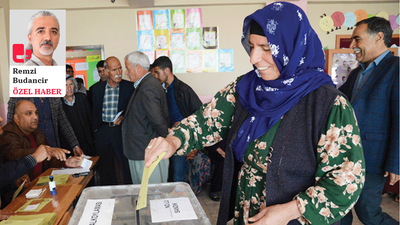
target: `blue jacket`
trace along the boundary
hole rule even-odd
[[[392,53],[388,53],[376,67],[360,91],[353,98],[352,91],[361,68],[360,66],[352,71],[347,80],[340,89],[349,99],[354,109],[359,125],[366,164],[366,171],[374,173],[384,173],[386,170],[392,173],[399,174],[399,57],[395,57]]]

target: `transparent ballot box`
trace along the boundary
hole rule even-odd
[[[161,224],[186,225],[184,224],[197,225],[211,224],[211,223],[197,198],[188,184],[183,182],[177,182],[173,183],[148,184],[147,201],[147,206],[144,208],[137,211],[135,210],[140,190],[140,185],[127,185],[105,186],[91,187],[84,189],[81,195],[68,225],[78,225],[81,218],[88,199],[115,199],[112,221],[112,225],[138,225]],[[179,198],[181,197],[185,197],[189,198],[191,204],[196,214],[197,218],[196,220],[185,220],[165,222],[156,223],[152,223],[150,205],[150,200],[164,199],[169,198]]]

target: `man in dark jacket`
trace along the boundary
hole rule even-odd
[[[108,81],[104,82],[101,82],[93,88],[92,99],[93,104],[92,113],[92,129],[94,134],[96,151],[100,157],[99,164],[100,183],[103,185],[110,185],[117,184],[116,173],[114,162],[114,157],[117,157],[121,169],[122,177],[122,182],[125,184],[132,184],[128,161],[123,152],[121,126],[120,126],[124,118],[129,99],[134,91],[133,83],[122,79],[122,67],[119,60],[115,57],[109,57],[106,60],[104,65],[109,74]]]
[[[46,159],[50,160],[51,156],[47,152],[44,146],[42,148],[38,148],[34,153],[30,154],[23,158],[11,161],[11,162],[4,163],[1,157],[0,170],[0,174],[3,174],[0,177],[0,188],[10,183],[15,181],[19,178],[28,173],[30,169],[31,169],[39,163]],[[0,117],[0,139],[4,133],[1,123],[4,120]]]
[[[38,148],[34,153],[27,156],[21,159],[11,161],[4,164],[3,159],[0,159],[1,163],[0,164],[0,174],[3,174],[0,177],[0,189],[5,186],[17,180],[22,177],[25,179],[26,176],[23,176],[31,169],[39,163],[46,159],[50,160],[51,156],[47,154],[46,148]],[[8,218],[9,216],[15,214],[12,212],[0,211],[0,221]],[[4,120],[0,116],[0,138],[2,137],[3,131],[1,123]],[[24,186],[29,184],[29,180],[27,181]]]
[[[356,55],[356,60],[360,62],[360,66],[352,71],[347,80],[339,89],[349,98],[354,110],[359,124],[366,167],[366,176],[364,186],[358,201],[354,207],[356,213],[361,222],[365,224],[397,224],[399,223],[382,211],[380,205],[382,201],[381,193],[388,177],[390,181],[390,185],[394,185],[399,179],[399,57],[394,56],[388,49],[391,43],[392,31],[389,21],[379,17],[372,17],[357,23],[352,35],[352,41],[350,46],[354,51]],[[352,213],[349,213],[342,219],[341,224],[352,224]]]
[[[72,167],[77,167],[81,157],[72,157],[67,159],[65,153],[69,153],[69,151],[64,149],[49,147],[43,132],[38,127],[39,120],[38,119],[38,112],[34,104],[27,100],[22,100],[15,105],[15,110],[14,119],[4,127],[4,133],[0,141],[0,146],[2,149],[2,159],[6,162],[10,162],[13,160],[21,159],[33,153],[38,149],[45,148],[48,153],[55,158],[49,162],[45,161],[41,164],[38,165],[33,169],[29,171],[29,175],[32,181],[45,170],[52,167],[61,167],[65,166]]]
[[[17,163],[19,168],[15,171],[18,175],[12,178],[13,179],[23,172],[22,170],[29,170],[24,173],[28,173],[30,180],[32,180],[39,176],[42,172],[49,168],[68,167],[77,167],[79,162],[82,160],[82,157],[71,157],[67,159],[65,153],[71,153],[64,149],[49,147],[43,132],[38,127],[39,120],[38,117],[38,112],[34,104],[28,100],[23,100],[15,103],[15,108],[14,119],[4,127],[4,131],[3,135],[0,139],[1,161],[13,164]],[[8,186],[2,189],[2,200],[5,205],[11,202],[12,193],[16,190],[16,186]],[[55,157],[49,161],[42,161],[47,157],[40,159],[35,157],[36,152],[42,152],[44,151],[51,156]]]
[[[168,119],[168,107],[166,98],[162,86],[155,77],[150,74],[149,69],[150,64],[149,59],[143,52],[135,51],[125,56],[125,60],[126,74],[132,82],[135,82],[135,91],[131,97],[128,104],[124,120],[122,126],[124,154],[129,160],[129,165],[132,176],[132,180],[134,184],[141,184],[144,166],[144,156],[146,148],[150,148],[153,146],[147,146],[150,140],[156,137],[166,137],[168,133],[169,120]],[[149,183],[162,183],[167,182],[169,160],[161,160],[157,166],[155,167],[149,180]]]
[[[166,56],[162,56],[157,58],[152,65],[154,69],[154,75],[162,84],[165,90],[167,99],[170,123],[171,127],[177,126],[181,120],[192,114],[199,109],[202,103],[198,96],[190,86],[180,80],[173,74],[172,63],[170,59]],[[186,158],[186,156],[173,156],[170,158],[169,181],[178,182],[187,182],[186,175],[188,171],[184,168],[188,168]]]

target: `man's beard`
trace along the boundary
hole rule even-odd
[[[39,51],[42,55],[46,55],[47,56],[52,54],[54,50],[53,45],[54,44],[50,41],[44,41],[40,43],[40,46]],[[51,45],[51,48],[47,49],[43,49],[40,47],[44,44]]]

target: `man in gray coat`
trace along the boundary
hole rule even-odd
[[[126,74],[134,84],[135,90],[129,101],[125,114],[125,118],[122,124],[122,135],[124,154],[128,158],[133,184],[139,184],[141,183],[144,166],[144,156],[146,148],[150,148],[153,146],[147,146],[151,139],[161,136],[166,137],[168,133],[169,122],[168,113],[168,107],[166,97],[163,89],[160,83],[155,77],[150,74],[149,69],[150,63],[148,58],[143,52],[135,51],[125,56]],[[158,183],[167,182],[169,161],[162,159],[153,172],[148,183]]]

